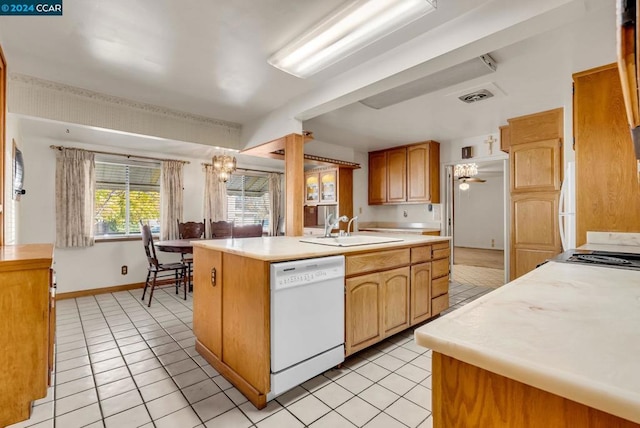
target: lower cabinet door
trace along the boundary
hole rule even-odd
[[[383,336],[387,337],[406,329],[410,324],[409,314],[410,310],[409,306],[410,296],[410,267],[401,268],[385,271],[380,273],[382,290],[383,308]]]
[[[345,314],[345,351],[347,356],[380,341],[383,337],[382,320],[382,293],[380,281],[380,274],[376,273],[346,279]]]
[[[431,262],[427,262],[411,266],[411,312],[410,310],[411,324],[413,325],[426,320],[431,317],[431,289],[432,283],[431,276]]]
[[[194,333],[199,342],[220,359],[222,354],[222,253],[195,247],[194,252],[194,274],[193,301]]]

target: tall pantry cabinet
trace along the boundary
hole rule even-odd
[[[640,232],[640,187],[637,180],[637,164],[624,105],[620,80],[616,64],[612,64],[574,74],[574,125],[576,168],[576,247],[586,244],[586,231],[619,232]]]

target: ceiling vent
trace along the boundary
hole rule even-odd
[[[457,97],[461,100],[466,103],[472,103],[484,100],[493,97],[493,93],[486,89],[483,89]]]
[[[496,62],[487,54],[486,54],[434,73],[420,78],[359,101],[363,104],[374,109],[380,109],[435,91],[467,81],[496,71],[497,67]]]

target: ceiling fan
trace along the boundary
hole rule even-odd
[[[474,176],[478,174],[477,166],[474,162],[469,164],[459,164],[455,166],[454,175],[458,180],[460,182],[459,187],[461,190],[465,190],[469,189],[469,183],[473,182],[482,183],[487,181],[485,180]]]

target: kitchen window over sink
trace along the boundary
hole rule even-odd
[[[262,224],[264,232],[268,230],[269,214],[269,181],[266,174],[252,173],[238,174],[234,172],[226,183],[227,189],[227,221],[233,221],[235,225]]]
[[[140,234],[140,221],[149,222],[153,234],[160,233],[160,186],[161,166],[159,162],[148,162],[118,159],[113,162],[108,156],[102,157],[96,156],[95,167],[96,177],[94,217],[95,237],[124,236]]]

